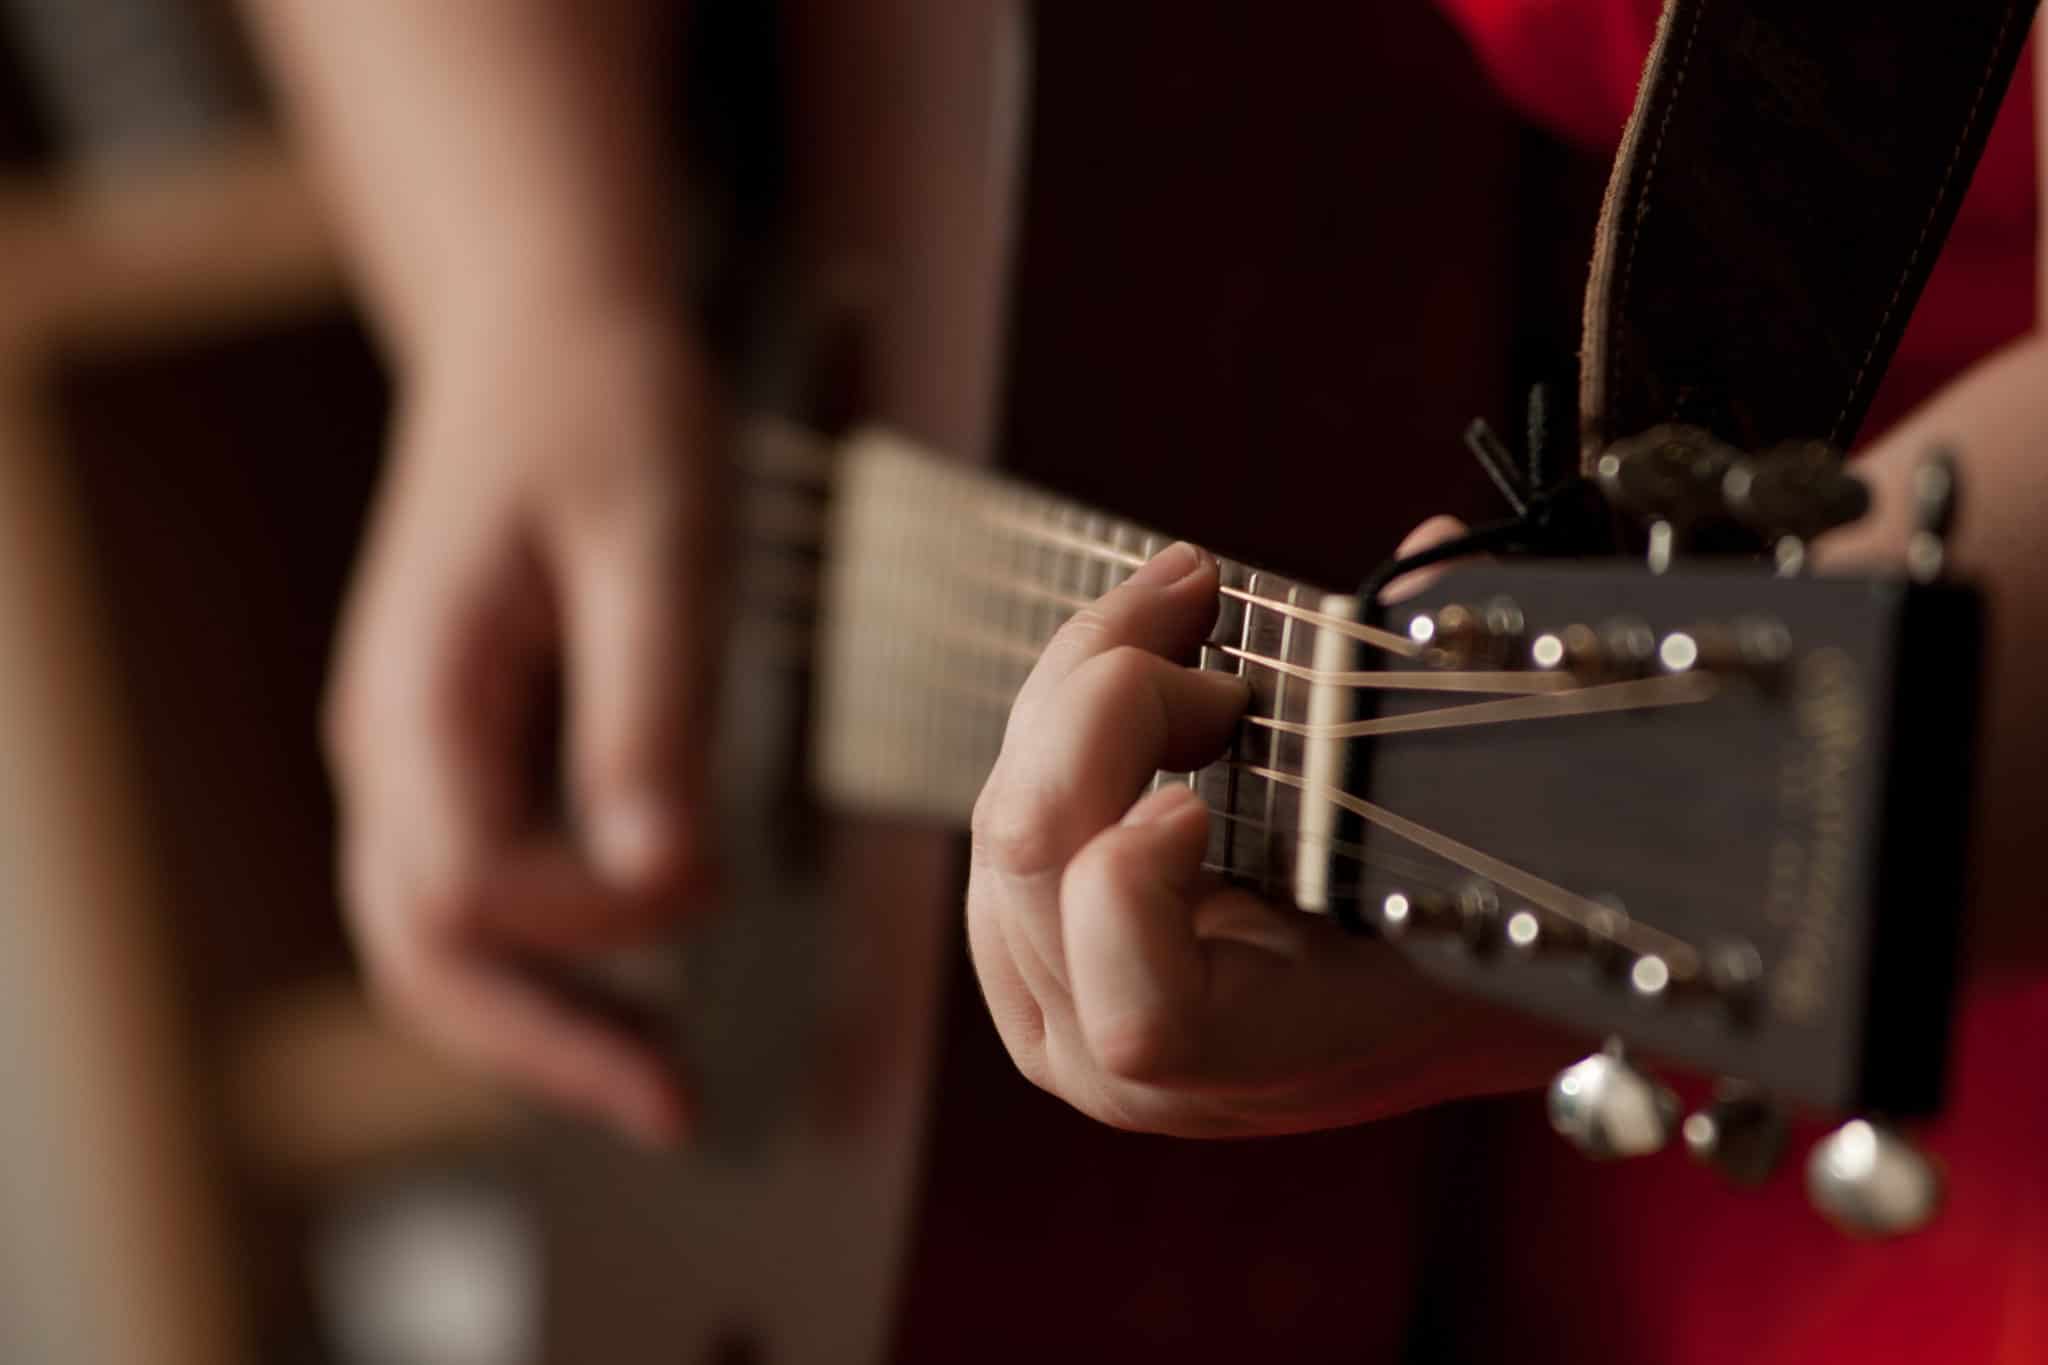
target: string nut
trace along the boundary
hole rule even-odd
[[[1691,633],[1680,631],[1667,634],[1658,646],[1658,661],[1666,673],[1681,673],[1691,670],[1700,660],[1701,652],[1698,640]]]
[[[1491,887],[1475,884],[1461,889],[1456,902],[1459,932],[1466,946],[1474,953],[1483,956],[1495,950],[1501,944],[1503,924],[1498,896]]]
[[[1626,910],[1615,897],[1603,895],[1595,898],[1600,906],[1588,915],[1584,927],[1585,939],[1589,957],[1595,967],[1605,978],[1619,980],[1633,967],[1634,956],[1621,941],[1629,922]]]
[[[1681,1131],[1687,1149],[1695,1159],[1718,1170],[1738,1184],[1753,1186],[1762,1184],[1776,1168],[1785,1146],[1786,1124],[1782,1113],[1752,1086],[1724,1081],[1717,1088],[1714,1100],[1685,1118]]]
[[[1576,674],[1588,674],[1598,672],[1603,666],[1605,655],[1599,634],[1590,626],[1583,624],[1571,624],[1559,634],[1563,650],[1563,666],[1566,671]]]
[[[1789,629],[1773,618],[1745,617],[1734,624],[1735,653],[1742,670],[1761,686],[1772,687],[1782,682],[1793,653],[1793,642]]]
[[[1753,1023],[1761,998],[1764,974],[1761,956],[1756,948],[1746,941],[1730,940],[1711,945],[1705,954],[1704,973],[1706,986],[1724,1003],[1731,1020],[1739,1024]]]
[[[1646,672],[1656,656],[1657,642],[1655,634],[1647,624],[1635,618],[1617,618],[1604,624],[1599,633],[1603,672],[1621,675],[1634,675]]]
[[[1511,598],[1498,597],[1479,607],[1456,603],[1444,606],[1431,615],[1421,612],[1409,620],[1408,638],[1426,649],[1425,661],[1440,668],[1460,668],[1476,666],[1506,667],[1520,652],[1527,623],[1520,607]]]
[[[1444,667],[1466,667],[1485,641],[1486,631],[1482,615],[1470,607],[1454,603],[1437,611],[1433,636],[1435,651],[1432,658]]]
[[[1658,1000],[1663,998],[1672,981],[1672,973],[1669,965],[1661,955],[1645,954],[1636,958],[1629,970],[1629,985],[1636,995],[1645,1000]]]
[[[1525,953],[1534,953],[1543,939],[1542,925],[1538,916],[1531,910],[1524,908],[1507,917],[1504,933],[1510,947]]]
[[[1500,596],[1486,603],[1483,614],[1485,637],[1480,650],[1485,662],[1496,668],[1506,668],[1522,654],[1526,632],[1526,617],[1519,605],[1511,598]]]

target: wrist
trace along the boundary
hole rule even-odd
[[[677,397],[714,393],[713,371],[692,318],[670,301],[522,291],[489,301],[446,310],[400,361],[399,380],[405,396],[476,389],[503,397],[520,395],[527,385],[540,386],[536,392],[597,388],[626,394],[640,390]]]
[[[610,288],[591,283],[564,281],[552,284],[522,282],[517,288],[486,289],[438,300],[429,318],[411,339],[400,362],[408,378],[462,368],[478,357],[525,352],[550,353],[567,358],[569,346],[593,347],[602,356],[696,352],[696,325],[670,288],[651,285],[644,289]]]

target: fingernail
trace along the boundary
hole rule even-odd
[[[645,796],[616,798],[596,808],[588,830],[591,856],[599,872],[609,881],[623,887],[641,887],[664,875],[674,854],[675,838],[674,817],[666,804]]]
[[[1162,587],[1174,584],[1203,568],[1210,562],[1207,555],[1189,542],[1177,542],[1150,558],[1131,575],[1127,582],[1148,586]]]
[[[1248,704],[1252,694],[1251,679],[1232,673],[1225,673],[1203,668],[1191,668],[1200,684],[1210,688],[1220,694],[1227,694],[1240,705]]]
[[[1120,822],[1126,827],[1138,827],[1160,823],[1193,806],[1206,805],[1198,793],[1189,787],[1174,785],[1147,794],[1130,809]]]

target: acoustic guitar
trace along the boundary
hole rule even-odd
[[[1108,495],[1101,454],[1182,437],[1216,416],[1169,366],[1118,367],[1115,335],[1089,336],[1071,282],[1077,236],[1176,250],[1163,206],[1128,238],[1074,183],[1129,187],[1134,166],[1100,147],[1121,125],[1071,92],[1123,87],[1165,6],[1109,15],[1041,8],[1030,35],[1007,4],[928,12],[909,3],[882,6],[887,50],[923,74],[901,91],[875,61],[865,97],[807,79],[832,60],[879,51],[821,15],[792,72],[817,166],[797,169],[822,260],[853,259],[846,289],[883,301],[860,403],[919,439],[872,430],[840,446],[776,425],[751,442],[733,591],[743,602],[731,677],[734,913],[688,945],[681,1034],[708,1097],[706,1149],[686,1162],[642,1161],[573,1134],[562,1204],[578,1203],[557,1274],[627,1285],[682,1359],[933,1359],[1034,1357],[1083,1322],[1184,1350],[1216,1345],[1201,1285],[1228,1294],[1252,1341],[1283,1338],[1302,1306],[1429,1299],[1427,1228],[1457,1226],[1422,1195],[1449,1128],[1392,1124],[1275,1149],[1190,1147],[1099,1132],[1035,1099],[987,1048],[955,1064],[944,999],[957,832],[993,756],[1009,696],[1056,625],[1164,541],[1137,524],[928,453],[986,454],[1003,389],[1004,447],[1068,487]],[[1939,1183],[1898,1127],[1939,1104],[1973,705],[1976,611],[1968,591],[1945,583],[1783,577],[1749,560],[1702,568],[1617,559],[1566,566],[1515,562],[1460,567],[1381,617],[1364,595],[1230,563],[1217,629],[1198,663],[1244,674],[1256,700],[1230,756],[1190,780],[1212,807],[1214,871],[1398,944],[1419,971],[1614,1041],[1559,1078],[1547,1102],[1556,1127],[1595,1156],[1637,1155],[1678,1139],[1742,1181],[1780,1161],[1784,1107],[1847,1119],[1806,1161],[1815,1197],[1836,1220],[1864,1230],[1905,1229],[1933,1215]],[[1218,364],[1309,433],[1338,373],[1302,370],[1345,349],[1334,320],[1318,346],[1239,350]],[[1236,292],[1228,266],[1200,279],[1253,318],[1269,286],[1384,278],[1341,231],[1291,276],[1282,241],[1250,249],[1265,271]],[[1448,373],[1511,263],[1476,246],[1494,275],[1429,297],[1408,348]],[[1165,202],[1196,208],[1195,185],[1242,184],[1281,153],[1208,125],[1152,130],[1159,145],[1203,147]],[[1380,1170],[1363,1228],[1346,1213],[1330,1268],[1251,1237],[1329,1226],[1331,1172]],[[1144,1228],[1189,1229],[1208,1216],[1233,1259],[1211,1278],[1162,1272],[1182,1247]],[[1061,370],[1089,439],[1048,437],[1043,372],[1059,347],[1086,357]],[[1269,22],[1208,13],[1186,21],[1228,70]],[[1344,85],[1299,81],[1299,128],[1337,127],[1323,101],[1379,128]],[[1681,1116],[1651,1068],[1666,1063],[1726,1080],[1715,1100]],[[1205,538],[1233,506],[1190,520],[1186,493],[1151,501],[1122,486],[1115,500]],[[1360,52],[1396,8],[1345,7],[1329,52]],[[1325,1311],[1361,1355],[1390,1354],[1405,1328]],[[1032,192],[1013,214],[1023,87],[1031,87]],[[991,1308],[1022,1293],[1061,1303],[991,1336]],[[1740,521],[1720,466],[1682,492]],[[1477,118],[1460,126],[1460,148],[1498,170],[1503,149]],[[1239,457],[1282,421],[1237,403]],[[1445,386],[1418,386],[1407,420],[1437,430]],[[1229,485],[1245,503],[1314,504],[1252,480]],[[1427,238],[1475,221],[1453,214],[1402,245],[1425,271]],[[1005,329],[1005,260],[1021,237],[1020,276]],[[1306,559],[1357,564],[1326,530]],[[1643,490],[1620,470],[1607,491],[1632,510]],[[1254,206],[1230,220],[1247,237],[1271,214]],[[897,152],[881,164],[847,150],[886,140]],[[1131,97],[1134,144],[1156,110]],[[1324,76],[1356,61],[1309,54]]]
[[[1955,963],[1981,631],[1975,594],[1938,578],[1943,477],[1936,464],[1920,579],[1815,578],[1737,567],[1671,570],[1616,559],[1456,567],[1381,623],[1372,605],[1224,560],[1220,617],[1196,663],[1246,678],[1252,702],[1228,754],[1199,772],[1158,776],[1194,787],[1214,812],[1207,866],[1222,878],[1401,945],[1418,967],[1465,989],[1612,1039],[1608,1050],[1564,1072],[1549,1095],[1553,1124],[1594,1156],[1647,1155],[1677,1130],[1671,1099],[1621,1058],[1626,1045],[1728,1078],[1730,1097],[1685,1121],[1688,1144],[1755,1180],[1769,1169],[1774,1128],[1763,1100],[1908,1118],[1937,1108]],[[756,442],[767,505],[824,494],[816,787],[828,804],[962,824],[993,764],[1013,695],[1052,632],[1169,542],[1159,534],[931,456],[884,432],[862,433],[834,457],[789,431]],[[1909,1179],[1910,1149],[1858,1118],[1815,1154],[1811,1192],[1824,1211],[1863,1231],[1904,1230],[1932,1214],[1932,1174]],[[1636,467],[1699,458],[1675,436],[1612,459],[1610,485],[1626,487]],[[1719,481],[1744,490],[1767,475],[1738,462]],[[800,501],[762,524],[801,525]],[[1814,496],[1842,498],[1843,475]]]

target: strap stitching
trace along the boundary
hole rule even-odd
[[[1948,161],[1913,248],[1889,298],[1843,404],[1830,431],[1829,444],[1839,444],[1840,433],[1859,397],[1881,342],[1904,291],[1915,270],[1948,195],[1960,158],[1974,131],[1992,75],[2003,54],[2017,4],[2008,3],[1959,136],[1952,147]]]
[[[1693,15],[1673,78],[1670,96],[1663,111],[1635,204],[1625,245],[1618,302],[1611,313],[1611,319],[1623,331],[1627,330],[1628,305],[1632,296],[1633,268],[1637,253],[1637,246],[1666,135],[1683,90],[1697,36],[1709,1],[1700,0]],[[1616,395],[1615,373],[1619,366],[1622,348],[1615,337],[1610,343],[1607,361],[1607,406],[1611,415]]]

